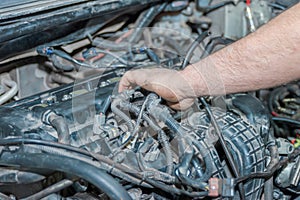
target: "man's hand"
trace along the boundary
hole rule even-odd
[[[127,72],[121,80],[119,90],[120,92],[126,89],[130,89],[138,85],[148,90],[155,92],[170,103],[171,107],[177,109],[186,109],[191,105],[194,97],[205,95],[222,95],[228,93],[234,93],[248,91],[253,91],[264,88],[272,87],[292,81],[300,79],[300,61],[299,57],[300,47],[300,2],[298,4],[281,14],[270,22],[260,28],[255,32],[243,38],[229,46],[218,51],[197,63],[188,66],[182,71],[177,71],[165,69],[145,69]]]
[[[128,89],[132,89],[137,86],[140,86],[146,90],[154,92],[160,96],[168,102],[169,106],[175,109],[179,110],[184,110],[191,106],[194,101],[193,97],[195,97],[194,92],[192,88],[186,79],[181,71],[159,68],[152,68],[148,69],[141,69],[137,70],[129,71],[123,76],[120,82],[119,88],[119,92],[121,92]]]

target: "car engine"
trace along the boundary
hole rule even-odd
[[[296,81],[279,87],[244,93],[215,96],[199,97],[189,109],[181,111],[173,110],[163,98],[140,87],[118,93],[118,84],[125,72],[136,69],[157,67],[180,70],[190,63],[194,63],[249,34],[297,2],[293,0],[197,0],[193,1],[185,0],[162,1],[158,0],[42,0],[2,0],[0,6],[0,199],[7,200],[20,199],[24,200],[41,199],[45,200],[126,199],[160,200],[175,199],[273,199],[281,200],[300,199],[300,82]]]

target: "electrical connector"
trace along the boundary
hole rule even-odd
[[[213,197],[220,197],[218,196],[225,197],[234,197],[234,187],[235,189],[234,179],[230,178],[222,179],[215,178],[211,178],[210,180],[209,178],[209,191],[208,196]]]

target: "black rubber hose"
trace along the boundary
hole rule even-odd
[[[193,144],[199,151],[205,163],[205,171],[200,178],[193,179],[189,177],[188,178],[187,171],[194,156],[194,153],[185,154],[184,158],[183,158],[179,167],[178,168],[178,172],[179,172],[178,176],[179,176],[181,181],[185,184],[191,186],[195,188],[198,188],[206,191],[207,185],[206,181],[211,177],[213,168],[212,163],[213,163],[208,153],[204,151],[205,149],[201,147],[199,143],[195,142],[193,142]]]
[[[210,32],[208,31],[206,31],[204,32],[198,36],[194,42],[192,43],[187,52],[183,62],[180,69],[184,69],[189,63],[193,55],[193,53],[198,46],[206,37],[210,35]]]
[[[213,162],[209,154],[208,150],[204,147],[203,147],[198,143],[200,142],[193,142],[193,144],[199,151],[199,152],[203,159],[205,164],[205,170],[202,176],[203,177],[198,178],[197,181],[202,182],[207,181],[212,175],[213,166]]]
[[[12,139],[4,139],[0,140],[0,145],[3,146],[17,145],[26,144],[33,144],[42,145],[63,149],[77,153],[82,154],[88,157],[92,157],[97,160],[105,163],[131,175],[136,178],[143,180],[148,183],[157,188],[159,188],[164,191],[173,193],[179,195],[183,194],[184,195],[192,197],[203,197],[208,195],[208,191],[202,192],[193,192],[182,190],[166,184],[147,178],[146,179],[143,175],[138,172],[123,165],[116,163],[108,158],[107,158],[100,154],[96,154],[91,152],[71,146],[65,145],[63,144],[46,141],[40,140],[26,139],[20,138],[16,138]],[[1,164],[1,159],[0,162]]]
[[[279,104],[275,102],[278,102],[278,98],[279,94],[286,92],[287,89],[284,87],[280,87],[278,88],[277,88],[270,92],[268,99],[268,108],[270,112],[273,112],[274,110],[273,106],[275,105],[273,104]]]
[[[29,139],[17,138],[12,139],[0,139],[0,146],[21,145],[26,144],[37,145],[40,150],[45,151],[46,147],[48,152],[52,154],[56,154],[62,156],[69,156],[66,152],[70,152],[78,154],[81,156],[83,155],[89,158],[99,161],[105,165],[103,169],[112,174],[116,176],[124,179],[137,185],[140,185],[144,187],[149,187],[149,184],[141,182],[143,175],[139,172],[129,168],[123,165],[116,163],[110,159],[100,154],[93,153],[86,150],[71,146],[59,143],[49,141]],[[61,149],[67,151],[60,151]]]
[[[46,169],[58,171],[70,174],[84,179],[94,185],[99,189],[105,193],[109,198],[113,199],[118,200],[122,199],[131,200],[131,198],[125,189],[113,178],[109,175],[98,168],[95,167],[82,161],[67,157],[45,154],[40,154],[18,153],[19,154],[4,153],[1,157],[1,163],[4,165],[15,165],[26,168],[41,169]]]
[[[136,178],[144,178],[138,174],[138,172],[128,168],[123,165],[116,163],[110,159],[100,154],[93,153],[86,150],[75,147],[68,145],[50,141],[38,140],[32,139],[16,138],[12,138],[10,139],[0,139],[0,146],[22,145],[25,144],[31,144],[49,147],[61,149],[86,156],[107,164],[115,167],[125,172],[134,172],[133,175],[134,175],[140,176],[138,177]]]
[[[55,116],[52,117],[52,116],[49,117],[49,121],[50,123],[57,132],[58,138],[58,142],[66,144],[70,144],[70,133],[68,125],[64,117],[55,115]]]
[[[34,144],[33,146],[31,143],[30,147],[41,150],[41,151],[56,155],[70,157],[79,160],[85,161],[94,166],[99,167],[103,170],[104,170],[117,177],[125,180],[128,182],[144,187],[152,188],[153,187],[145,182],[141,182],[141,180],[134,177],[130,175],[125,173],[114,165],[108,164],[104,162],[94,162],[90,159],[92,158],[96,159],[96,158],[90,155],[87,156],[86,153],[84,154],[87,158],[82,157],[82,152],[77,151],[76,154],[66,151],[62,151],[62,149],[55,147],[48,146],[44,145],[38,145]],[[89,151],[88,154],[91,154]],[[75,155],[78,154],[79,153],[79,155]]]
[[[176,171],[176,174],[179,178],[183,184],[194,187],[195,188],[203,190],[207,190],[207,188],[208,184],[203,182],[199,181],[198,180],[189,178],[187,174],[188,172],[189,167],[194,155],[194,152],[188,152],[190,153],[185,153],[181,160],[180,164]]]
[[[300,121],[289,118],[281,117],[272,117],[272,120],[275,122],[285,123],[296,126],[296,127],[300,127]]]
[[[143,12],[138,18],[136,24],[132,33],[129,37],[128,41],[132,44],[132,43],[136,43],[141,37],[142,33],[142,28],[148,27],[152,22],[158,14],[159,14],[163,11],[167,4],[167,2],[163,3],[164,4],[154,6]]]
[[[201,59],[211,54],[217,45],[228,45],[234,42],[234,40],[220,36],[218,37],[212,38],[207,45],[206,44],[205,50],[201,56]]]

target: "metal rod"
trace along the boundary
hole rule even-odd
[[[40,199],[45,197],[53,193],[55,193],[63,189],[72,185],[73,183],[73,181],[67,179],[63,179],[65,180],[62,180],[37,193],[22,199],[20,200],[25,200]]]

